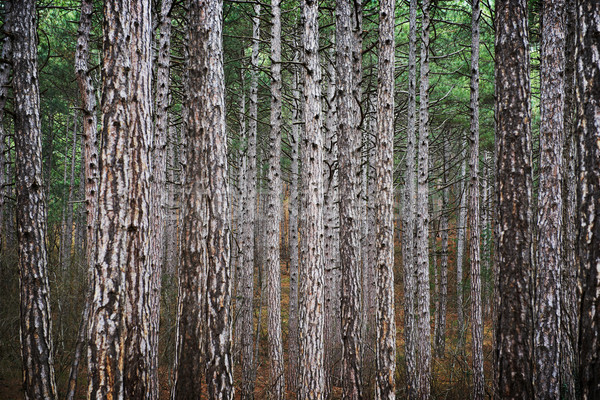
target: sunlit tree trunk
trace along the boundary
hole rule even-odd
[[[496,357],[495,379],[499,396],[504,399],[533,399],[533,339],[532,324],[533,318],[531,285],[532,269],[532,184],[531,129],[528,26],[527,2],[523,0],[510,0],[496,3],[496,37],[495,42],[496,60],[496,155],[497,203],[495,207],[497,214],[497,240],[496,329],[495,347]]]
[[[579,24],[577,44],[577,101],[580,106],[577,130],[579,154],[577,171],[580,184],[578,192],[578,257],[581,274],[582,297],[579,339],[579,385],[583,400],[600,398],[600,361],[597,350],[600,346],[600,275],[599,267],[600,261],[600,205],[600,88],[599,44],[600,27],[598,23],[600,16],[600,3],[593,1],[583,0],[578,3],[577,19]]]
[[[469,191],[468,197],[470,246],[471,306],[472,365],[473,371],[473,400],[483,400],[485,394],[483,340],[483,321],[481,297],[480,236],[480,217],[479,168],[479,41],[479,24],[481,13],[479,0],[473,0],[472,6],[471,43],[471,68],[470,91],[470,129],[469,142],[470,146],[469,169],[470,174],[468,187]]]
[[[304,31],[302,36],[304,52],[304,121],[305,131],[302,148],[302,215],[300,231],[302,245],[300,279],[300,364],[301,376],[298,395],[300,399],[323,399],[325,390],[324,369],[324,339],[323,256],[323,213],[322,209],[323,189],[322,175],[323,165],[323,142],[321,128],[321,73],[319,61],[318,2],[314,0],[304,0],[302,9]]]
[[[545,1],[543,5],[542,24],[541,70],[540,133],[540,170],[538,200],[537,237],[537,260],[535,292],[535,325],[534,329],[535,369],[534,383],[536,399],[560,399],[560,351],[561,337],[560,314],[561,270],[563,263],[561,251],[562,239],[562,165],[564,132],[564,82],[565,54],[564,1]]]
[[[281,59],[281,15],[280,0],[272,0],[271,5],[272,20],[271,43],[271,112],[270,116],[271,130],[269,138],[269,146],[267,178],[268,192],[266,223],[266,247],[268,314],[269,359],[271,379],[270,384],[270,398],[279,400],[284,398],[284,380],[283,349],[281,333],[281,308],[280,243],[281,201],[281,168],[280,164],[281,152],[282,94]]]
[[[377,314],[376,323],[377,336],[376,345],[376,360],[377,370],[376,399],[395,400],[396,333],[394,306],[394,260],[393,209],[394,195],[393,175],[394,159],[393,154],[394,144],[394,98],[395,34],[394,28],[395,16],[395,0],[383,0],[380,5],[378,91],[377,102],[378,106],[377,119],[376,154],[376,198],[375,203],[376,237]]]
[[[57,395],[54,370],[51,317],[50,309],[46,239],[46,209],[44,187],[42,179],[42,158],[39,84],[37,58],[36,6],[34,0],[24,0],[10,10],[10,24],[8,28],[12,42],[12,55],[14,102],[14,111],[16,163],[17,226],[18,244],[18,264],[20,275],[20,331],[24,395],[26,399],[56,399]]]

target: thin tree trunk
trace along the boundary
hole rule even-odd
[[[412,400],[417,399],[418,383],[418,376],[416,350],[416,309],[415,305],[416,289],[415,231],[416,205],[416,126],[417,122],[416,111],[416,62],[417,40],[417,0],[411,0],[409,12],[409,70],[408,89],[409,95],[408,108],[406,166],[403,208],[402,235],[402,243],[404,290],[404,330],[407,379],[407,399]]]
[[[430,4],[429,0],[424,0],[422,5],[423,13],[422,21],[420,91],[420,116],[418,154],[417,216],[416,227],[417,271],[417,302],[418,328],[418,350],[417,367],[419,375],[418,390],[419,399],[428,399],[430,395],[431,373],[431,346],[429,268],[429,219],[428,200],[429,190],[428,186],[429,176],[429,82],[429,52]]]
[[[323,249],[323,212],[321,207],[323,196],[322,172],[323,168],[323,141],[321,129],[321,74],[318,51],[319,47],[318,14],[319,7],[317,0],[304,0],[302,9],[304,30],[302,37],[304,50],[304,118],[305,132],[302,150],[302,170],[303,184],[302,209],[304,214],[300,231],[302,243],[300,281],[300,361],[301,379],[299,385],[299,398],[308,400],[324,398],[325,391],[324,368],[324,336]]]
[[[293,393],[297,393],[298,378],[299,373],[298,366],[299,358],[298,305],[298,281],[299,259],[298,225],[299,189],[299,166],[298,162],[299,156],[300,126],[301,117],[300,108],[300,93],[298,89],[300,76],[298,69],[294,69],[293,94],[294,104],[292,112],[292,122],[293,120],[291,143],[291,184],[289,205],[290,209],[290,282],[289,309],[288,342],[288,356],[289,360],[288,364],[288,390]]]
[[[564,11],[565,1],[560,1],[547,1],[543,2],[542,27],[541,69],[540,132],[540,167],[537,228],[537,260],[535,292],[535,325],[534,329],[535,369],[534,383],[536,399],[560,399],[560,352],[561,336],[560,315],[561,269],[563,264],[561,251],[562,237],[562,171],[564,116],[564,98],[565,40]]]
[[[598,329],[600,325],[600,272],[598,268],[600,261],[600,210],[600,151],[598,144],[600,140],[600,70],[598,59],[600,27],[597,22],[600,17],[600,4],[593,1],[583,0],[578,3],[578,18],[577,67],[577,101],[580,106],[577,129],[579,153],[578,168],[580,187],[578,194],[578,252],[581,275],[582,298],[579,339],[579,384],[583,400],[600,398],[600,360],[597,355],[600,344],[600,333]]]
[[[73,191],[75,176],[75,172],[77,141],[78,122],[77,113],[74,113],[73,118],[73,130],[71,156],[70,158],[71,162],[71,167],[66,206],[66,220],[65,243],[63,249],[64,251],[62,261],[63,274],[65,272],[73,254]]]
[[[98,198],[98,177],[99,173],[97,139],[96,97],[92,81],[88,71],[89,57],[89,39],[91,28],[93,9],[93,0],[82,0],[81,11],[75,55],[75,71],[78,87],[82,101],[83,143],[83,153],[82,157],[84,180],[84,193],[86,223],[85,236],[86,234],[85,262],[88,278],[88,290],[85,297],[85,304],[83,310],[69,378],[67,400],[71,400],[75,397],[79,362],[81,355],[85,349],[85,339],[87,335],[88,322],[90,310],[90,303],[92,299],[91,280],[93,275],[94,253],[96,242],[96,233]]]
[[[467,196],[466,169],[467,160],[465,158],[461,164],[461,174],[460,195],[459,214],[457,224],[457,245],[456,256],[457,262],[456,266],[457,276],[457,284],[456,288],[457,298],[457,316],[458,332],[459,350],[461,354],[464,354],[466,337],[464,311],[463,299],[464,293],[463,269],[466,231],[467,205]]]
[[[360,132],[355,125],[356,120],[353,93],[355,83],[352,74],[342,73],[352,69],[353,42],[351,13],[351,4],[344,0],[339,0],[336,4],[336,40],[337,54],[336,67],[340,72],[337,76],[338,142],[339,153],[338,158],[339,167],[340,215],[340,263],[342,272],[341,291],[341,322],[343,344],[342,361],[343,397],[347,399],[362,399],[362,392],[360,345],[360,216],[359,203],[360,184],[359,177],[361,154],[361,139]]]
[[[377,329],[376,352],[377,380],[376,399],[395,400],[396,333],[394,302],[394,265],[393,204],[394,198],[393,173],[394,159],[393,154],[394,144],[394,99],[395,33],[394,29],[395,15],[395,0],[383,0],[380,5],[379,52],[377,133],[376,146],[376,199],[375,204],[376,246],[377,302],[376,325]]]
[[[470,145],[469,172],[470,170],[468,205],[469,210],[470,256],[471,291],[471,323],[472,345],[473,391],[473,400],[483,400],[485,393],[483,347],[483,322],[481,298],[480,244],[479,167],[479,24],[481,13],[479,0],[474,0],[472,6],[472,25],[470,96],[470,106],[471,112],[469,141]]]
[[[20,331],[24,395],[26,399],[56,399],[57,395],[54,371],[51,316],[50,308],[46,240],[46,209],[44,187],[42,179],[42,159],[39,81],[37,68],[36,11],[35,0],[23,0],[19,5],[10,9],[10,24],[7,28],[13,42],[12,54],[14,103],[14,112],[16,163],[17,218],[21,313]]]
[[[444,140],[443,145],[443,159],[442,190],[439,227],[441,238],[441,252],[438,297],[437,301],[438,307],[436,308],[437,316],[436,322],[435,349],[437,357],[443,357],[445,351],[446,329],[447,296],[448,290],[448,217],[447,210],[448,208],[449,186],[447,182],[448,178],[447,164],[448,150],[449,145],[448,140]]]
[[[253,301],[254,293],[255,239],[256,197],[257,174],[256,149],[258,106],[258,76],[260,21],[260,4],[256,3],[254,7],[252,45],[250,93],[247,150],[247,172],[245,178],[245,196],[244,200],[245,220],[242,229],[242,249],[243,253],[242,266],[239,278],[239,289],[238,298],[240,306],[238,328],[240,341],[242,378],[241,387],[241,400],[250,400],[254,399],[255,365],[253,354],[254,343],[253,332]]]
[[[532,182],[529,57],[527,1],[523,0],[511,0],[496,3],[496,38],[495,42],[496,56],[496,124],[497,218],[497,264],[499,268],[496,289],[496,331],[495,346],[496,358],[495,379],[499,397],[506,399],[533,399],[533,339],[532,324],[533,318],[531,285],[532,269]]]
[[[283,349],[281,333],[281,304],[280,247],[281,191],[281,168],[280,163],[281,151],[282,95],[281,60],[281,15],[280,0],[272,0],[271,5],[272,20],[271,43],[271,112],[270,116],[271,130],[269,138],[269,166],[267,172],[267,181],[269,188],[266,221],[266,262],[267,266],[268,318],[269,353],[271,378],[270,383],[270,398],[279,400],[284,398],[284,380]]]

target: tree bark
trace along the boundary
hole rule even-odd
[[[416,287],[415,235],[416,201],[416,126],[417,122],[416,111],[416,62],[417,40],[417,0],[411,0],[409,11],[409,28],[408,97],[407,143],[406,158],[406,167],[403,208],[402,213],[403,217],[402,226],[402,245],[404,297],[404,327],[405,353],[407,376],[407,399],[412,400],[417,399],[418,381],[418,372],[416,362],[416,311],[415,307]]]
[[[281,192],[281,168],[280,164],[281,152],[282,92],[281,61],[281,15],[280,0],[272,0],[271,5],[272,20],[271,41],[271,111],[270,116],[271,130],[269,138],[269,155],[267,175],[267,182],[269,189],[267,204],[266,227],[266,250],[268,306],[268,325],[270,372],[271,376],[270,385],[270,398],[280,400],[284,398],[284,378],[283,349],[281,333],[281,301],[280,252]]]
[[[56,399],[57,395],[53,361],[52,329],[50,308],[46,240],[46,209],[44,187],[42,179],[42,158],[39,83],[37,67],[36,11],[35,0],[25,0],[11,8],[8,27],[12,42],[12,54],[14,102],[14,113],[16,161],[17,228],[18,240],[18,265],[20,273],[20,298],[21,304],[20,331],[24,395],[26,399]]]
[[[3,252],[7,233],[5,222],[8,217],[8,213],[5,207],[6,195],[5,185],[8,181],[6,171],[6,150],[4,124],[4,108],[7,98],[9,85],[10,71],[11,67],[8,61],[12,55],[12,41],[9,35],[5,35],[3,41],[2,50],[0,54],[0,146],[0,252]],[[12,5],[12,1],[7,0],[4,5],[5,9],[5,30],[10,30],[10,10]]]
[[[461,164],[461,175],[460,194],[459,214],[457,222],[457,246],[456,255],[457,263],[456,267],[457,275],[457,284],[456,288],[457,298],[457,315],[459,350],[463,355],[466,338],[463,297],[465,284],[463,277],[463,270],[466,230],[467,206],[467,189],[468,185],[466,181],[466,166],[467,162],[466,157]]]
[[[342,72],[352,70],[353,42],[351,12],[351,4],[344,0],[337,0],[336,5],[336,67],[339,72],[337,76],[338,147],[340,209],[340,264],[342,273],[341,288],[341,324],[343,345],[342,358],[343,397],[347,399],[362,399],[362,393],[360,341],[360,250],[360,214],[359,205],[360,185],[361,135],[355,123],[356,119],[354,103],[354,83],[353,75]]]
[[[446,328],[447,297],[448,291],[448,205],[449,191],[447,166],[448,148],[449,144],[447,140],[442,139],[443,154],[442,159],[443,159],[442,188],[441,204],[439,222],[439,229],[441,237],[441,254],[439,280],[439,287],[436,281],[436,288],[439,288],[438,293],[437,306],[436,308],[437,316],[435,328],[435,351],[437,357],[443,357],[445,350]]]
[[[532,267],[532,185],[530,89],[527,2],[523,0],[511,0],[496,3],[496,37],[495,41],[496,57],[496,126],[497,230],[497,255],[498,275],[496,289],[496,334],[495,343],[496,361],[495,378],[499,397],[507,399],[533,399],[533,339],[532,324],[533,318],[531,285]]]
[[[321,129],[321,73],[319,61],[318,2],[314,0],[304,0],[302,9],[304,31],[302,36],[304,51],[304,118],[305,132],[302,150],[302,165],[303,189],[302,204],[303,215],[300,232],[302,242],[300,281],[300,362],[301,376],[299,398],[308,400],[324,398],[325,385],[324,374],[324,317],[323,313],[324,303],[323,288],[324,284],[323,257],[323,183],[322,179],[323,161],[323,141]]]
[[[543,5],[542,24],[541,66],[540,135],[540,170],[538,200],[537,237],[537,260],[535,292],[535,325],[534,342],[535,371],[534,382],[536,399],[560,399],[560,352],[561,336],[560,315],[561,269],[563,264],[561,251],[562,237],[562,171],[564,116],[564,84],[565,54],[564,1],[545,1]]]
[[[395,18],[395,0],[384,0],[380,3],[379,48],[377,133],[376,150],[376,199],[375,203],[376,237],[377,315],[376,327],[377,331],[376,350],[377,380],[376,399],[395,400],[396,332],[394,304],[394,257],[393,212],[394,194],[393,175],[394,159],[393,155],[394,143],[394,98],[395,34],[394,28]]]
[[[470,146],[469,171],[470,171],[468,204],[469,214],[470,252],[471,296],[471,325],[472,347],[473,389],[473,400],[483,400],[485,393],[483,348],[483,320],[481,298],[480,244],[480,207],[479,202],[480,198],[479,187],[479,44],[480,32],[479,28],[481,13],[479,0],[473,0],[472,6],[471,43],[471,68],[470,91],[470,134],[469,138]]]
[[[245,194],[244,202],[245,218],[242,228],[242,246],[243,256],[239,279],[239,291],[238,296],[239,306],[238,329],[240,342],[241,356],[240,360],[242,372],[241,395],[241,400],[250,400],[254,399],[255,365],[253,354],[254,342],[252,327],[253,323],[254,279],[255,253],[255,227],[257,198],[256,194],[257,174],[256,149],[258,106],[258,74],[259,52],[260,22],[260,4],[256,3],[254,7],[253,24],[250,91],[249,102],[249,114],[247,148],[247,171],[244,184]]]
[[[579,105],[577,132],[579,148],[578,170],[580,186],[578,192],[578,253],[581,276],[582,299],[581,308],[579,340],[579,382],[582,398],[586,400],[600,398],[600,360],[597,355],[600,344],[600,333],[598,328],[600,324],[600,272],[598,268],[600,260],[600,207],[600,149],[598,145],[600,141],[600,87],[599,46],[598,39],[600,32],[598,21],[600,17],[600,4],[593,1],[583,0],[578,3],[577,11],[579,26],[577,48],[577,101]]]
[[[417,214],[416,228],[417,270],[417,307],[416,311],[418,316],[418,341],[417,346],[418,350],[417,367],[419,376],[418,387],[418,395],[420,399],[428,399],[430,395],[431,371],[431,341],[430,310],[429,245],[429,219],[428,200],[429,190],[428,186],[429,178],[429,87],[429,50],[430,4],[429,0],[424,0],[422,5],[423,13],[422,20],[420,88],[420,115],[418,155]]]

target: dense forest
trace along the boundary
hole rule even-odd
[[[396,399],[600,399],[600,1],[589,0],[3,0],[0,7],[0,398],[6,399]]]

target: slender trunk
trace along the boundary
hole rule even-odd
[[[377,380],[376,399],[395,400],[396,332],[394,305],[394,263],[393,204],[394,198],[393,173],[394,159],[393,154],[394,144],[394,99],[395,33],[394,28],[395,0],[383,0],[380,5],[379,69],[378,76],[376,160],[376,185],[377,191],[375,203],[376,250],[377,298],[376,326],[377,331],[376,350]]]
[[[294,102],[292,120],[293,121],[291,143],[291,185],[289,205],[290,209],[290,285],[289,305],[288,346],[289,365],[288,370],[289,374],[288,379],[288,390],[293,393],[297,393],[298,377],[299,373],[298,366],[299,359],[298,304],[298,281],[299,259],[298,227],[299,189],[299,166],[298,162],[299,156],[300,126],[301,117],[300,108],[300,93],[298,89],[300,76],[297,69],[294,70],[293,93]]]
[[[77,113],[75,113],[73,117],[73,130],[71,156],[70,158],[71,162],[71,167],[66,206],[66,220],[65,243],[63,249],[64,251],[62,261],[62,265],[63,273],[66,272],[68,264],[69,264],[72,256],[73,242],[73,193],[75,174],[77,139],[78,122]]]
[[[578,245],[578,253],[581,276],[582,296],[579,341],[579,380],[582,398],[586,400],[600,398],[600,360],[597,355],[600,344],[600,315],[597,311],[600,307],[600,272],[598,268],[600,264],[600,226],[597,222],[600,218],[600,151],[599,145],[600,141],[600,69],[598,63],[599,44],[597,39],[600,32],[597,22],[600,17],[600,4],[594,1],[582,0],[578,5],[578,19],[579,23],[577,49],[577,72],[578,76],[577,101],[580,106],[577,129],[579,153],[578,168],[580,187],[578,194],[578,216],[579,220]]]
[[[88,72],[89,56],[89,39],[91,28],[93,9],[93,2],[89,0],[82,0],[81,11],[75,55],[75,70],[80,96],[82,100],[83,150],[82,158],[84,182],[84,193],[86,226],[85,233],[86,238],[85,257],[85,263],[89,281],[92,277],[94,261],[94,251],[96,243],[96,229],[98,197],[98,161],[96,99],[93,84]],[[67,400],[71,400],[75,397],[79,362],[81,355],[85,349],[85,341],[90,311],[90,304],[92,297],[90,284],[85,297],[86,302],[83,309],[78,336],[69,378]]]
[[[327,84],[327,114],[324,132],[324,168],[323,172],[324,186],[324,258],[325,280],[325,364],[326,384],[326,398],[331,392],[331,388],[334,384],[335,366],[339,365],[339,356],[341,352],[340,305],[339,240],[339,202],[337,178],[337,162],[338,158],[337,143],[337,123],[336,70],[334,61],[327,63],[327,74],[329,78]],[[334,50],[332,46],[331,57],[334,58]]]
[[[356,120],[353,93],[355,83],[352,74],[342,73],[352,69],[353,39],[352,33],[351,4],[344,0],[339,0],[336,4],[336,40],[337,54],[336,67],[341,73],[337,74],[338,142],[339,153],[338,158],[339,167],[340,213],[340,263],[342,272],[341,291],[341,323],[343,344],[342,359],[343,397],[347,399],[362,399],[360,344],[360,217],[359,202],[360,184],[359,177],[361,154],[361,139],[360,132],[354,124]]]
[[[438,296],[437,301],[438,307],[436,308],[437,316],[436,322],[435,349],[437,357],[443,357],[445,352],[447,296],[448,288],[448,213],[447,215],[449,191],[447,166],[448,148],[449,144],[447,140],[444,140],[443,147],[443,159],[442,190],[439,227],[441,238],[441,252]]]
[[[462,163],[461,168],[461,175],[459,213],[457,224],[457,245],[456,256],[457,262],[456,266],[457,276],[457,284],[456,288],[457,298],[457,315],[459,350],[464,355],[464,350],[466,337],[463,298],[464,294],[463,268],[466,231],[467,205],[467,197],[466,168],[467,161],[465,157]]]
[[[418,397],[424,400],[429,398],[430,394],[431,372],[431,349],[430,306],[429,251],[428,247],[429,239],[429,219],[428,200],[429,190],[428,186],[429,176],[429,112],[428,108],[429,88],[429,52],[430,4],[429,0],[424,0],[422,5],[423,13],[422,20],[420,90],[420,115],[418,155],[417,216],[416,226],[417,272],[417,307],[416,312],[418,316],[418,341],[417,346],[418,350],[417,367],[419,375],[418,389]]]
[[[17,220],[20,281],[21,316],[20,333],[23,368],[23,387],[26,399],[57,399],[53,360],[52,330],[50,309],[46,239],[46,209],[44,187],[42,179],[42,158],[39,83],[37,67],[36,14],[35,0],[25,0],[10,10],[10,24],[7,28],[13,41],[12,62],[13,69],[14,111],[16,163]]]
[[[479,24],[481,13],[479,0],[474,0],[472,7],[472,27],[470,97],[470,106],[471,112],[469,141],[470,145],[469,172],[470,170],[468,205],[469,211],[470,255],[471,290],[471,323],[472,345],[473,391],[473,400],[483,400],[485,393],[483,347],[483,323],[481,295],[480,248],[479,163]]]
[[[244,200],[245,220],[242,229],[242,245],[243,257],[239,280],[240,291],[238,297],[240,306],[238,331],[240,332],[241,364],[242,373],[241,396],[242,400],[250,400],[254,398],[255,364],[253,353],[254,342],[253,331],[253,306],[254,288],[255,244],[256,196],[257,175],[256,150],[258,107],[258,76],[260,21],[260,4],[256,3],[254,7],[252,45],[250,93],[247,150],[247,172],[245,178],[245,196]]]
[[[497,298],[495,351],[496,355],[496,383],[499,397],[507,399],[533,399],[533,340],[532,323],[533,319],[531,283],[532,272],[532,180],[529,59],[527,2],[523,0],[511,0],[496,3],[496,38],[495,42],[496,56],[496,126],[497,216],[497,264],[499,268],[496,287]]]
[[[269,166],[267,172],[267,181],[269,188],[266,221],[266,259],[267,269],[269,356],[271,369],[270,394],[269,398],[279,400],[284,398],[284,380],[283,349],[281,333],[281,301],[280,250],[281,191],[281,168],[280,164],[281,150],[282,97],[281,64],[281,15],[280,0],[272,0],[271,5],[272,20],[271,43],[271,113],[270,117],[271,129],[269,140]]]
[[[417,0],[411,0],[409,14],[409,79],[408,86],[409,97],[408,108],[406,167],[403,208],[402,213],[403,217],[402,226],[403,230],[402,237],[402,243],[404,290],[404,325],[405,353],[407,376],[407,399],[412,400],[417,399],[418,381],[418,372],[416,362],[416,310],[415,306],[416,288],[415,235],[416,201],[416,108],[416,62],[417,40]]]
[[[562,171],[564,116],[564,80],[565,58],[564,50],[565,40],[564,13],[565,1],[545,1],[543,5],[542,26],[541,94],[540,109],[540,171],[538,200],[537,239],[537,260],[535,292],[535,332],[534,341],[535,371],[534,382],[536,399],[560,399],[560,353],[561,335],[560,316],[561,268],[563,264],[561,251],[562,235]]]
[[[302,150],[302,170],[303,184],[302,209],[304,214],[300,231],[302,244],[300,280],[300,366],[301,374],[299,398],[308,400],[315,399],[323,399],[325,391],[323,333],[324,335],[323,294],[324,279],[323,274],[323,214],[321,206],[323,197],[323,183],[322,179],[323,161],[323,141],[321,129],[321,73],[319,61],[318,2],[314,0],[304,0],[302,9],[304,30],[302,37],[304,50],[304,118],[305,132]]]

